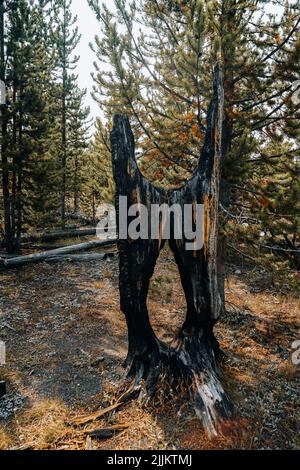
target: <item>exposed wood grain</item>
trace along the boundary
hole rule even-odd
[[[123,404],[122,402],[118,402],[110,406],[99,410],[89,415],[75,418],[73,421],[74,424],[80,426],[78,425],[83,425],[96,420],[117,409]]]

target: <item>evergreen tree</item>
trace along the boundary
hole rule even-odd
[[[70,56],[79,38],[77,29],[72,30],[74,19],[69,15],[70,3],[51,0],[21,0],[17,2],[0,2],[1,70],[1,80],[6,83],[7,101],[2,107],[1,124],[1,161],[3,204],[3,223],[0,218],[8,252],[15,252],[19,249],[22,233],[58,225],[58,208],[61,204],[62,192],[64,196],[64,205],[71,199],[78,201],[81,184],[84,153],[89,139],[87,117],[89,111],[82,105],[85,93],[79,90],[76,83],[77,77],[71,72],[78,59]],[[62,14],[61,20],[58,25],[59,10]]]
[[[102,203],[113,203],[115,191],[112,170],[109,125],[104,125],[98,117],[96,124],[96,129],[94,137],[89,146],[85,159],[84,173],[83,182],[82,203],[86,214],[96,221],[97,207]]]
[[[67,186],[69,199],[73,200],[72,212],[76,214],[80,213],[80,201],[83,188],[83,182],[85,178],[84,171],[86,152],[88,147],[90,123],[88,119],[90,111],[88,107],[85,107],[83,101],[86,95],[86,90],[81,90],[75,85],[67,101],[67,134],[68,138],[67,142],[68,154],[68,171],[69,183]],[[89,174],[87,176],[89,179]]]
[[[61,120],[61,146],[60,150],[61,160],[61,217],[63,224],[66,217],[67,182],[68,150],[68,123],[67,125],[68,115],[67,102],[76,84],[76,75],[72,72],[76,67],[79,57],[74,54],[75,49],[80,41],[80,36],[77,25],[76,27],[77,17],[73,17],[71,10],[71,0],[56,0],[55,5],[55,13],[56,23],[55,38],[57,45],[57,65],[61,89],[61,95],[59,113]]]
[[[8,132],[7,129],[8,113],[7,102],[1,104],[1,158],[2,188],[3,210],[3,216],[4,222],[3,227],[3,232],[6,248],[8,252],[13,252],[13,240],[11,222],[10,196],[9,185],[9,164],[7,152],[7,136]],[[6,89],[6,67],[5,44],[5,21],[6,1],[2,0],[0,2],[0,50],[1,48],[0,57],[0,78]],[[6,101],[6,97],[4,97],[4,101]]]
[[[202,144],[206,121],[206,112],[213,76],[213,68],[216,60],[222,63],[224,79],[226,110],[223,145],[224,152],[222,205],[224,216],[234,222],[246,219],[259,220],[263,209],[271,226],[274,220],[264,200],[268,198],[259,176],[266,172],[268,179],[276,179],[274,198],[283,190],[287,201],[290,197],[287,181],[296,183],[299,166],[296,123],[299,118],[299,104],[292,101],[299,78],[299,48],[300,1],[287,2],[278,0],[271,2],[260,1],[218,0],[207,2],[200,0],[148,1],[126,2],[122,0],[114,0],[114,13],[95,0],[88,0],[102,26],[102,38],[97,38],[93,47],[97,55],[95,79],[95,96],[107,116],[111,117],[116,111],[128,114],[131,118],[141,154],[139,160],[143,172],[157,183],[176,185],[192,173],[196,157]],[[279,142],[289,171],[282,181],[282,160],[276,157]],[[257,238],[262,229],[262,223],[251,224]],[[280,224],[282,238],[286,228],[286,223]],[[260,186],[260,199],[255,196],[256,186]],[[273,5],[277,7],[278,14],[269,13]],[[295,218],[296,200],[291,215]],[[276,235],[273,244],[279,241]],[[282,203],[274,201],[275,206]]]
[[[53,66],[53,62],[49,48],[49,43],[45,34],[44,10],[48,2],[29,2],[25,0],[7,3],[5,13],[5,43],[4,52],[5,64],[4,79],[7,91],[7,104],[2,116],[2,171],[5,176],[3,183],[3,192],[8,200],[4,204],[5,220],[10,222],[5,224],[6,244],[8,251],[18,251],[22,232],[26,226],[26,219],[30,217],[32,178],[30,168],[35,166],[40,156],[46,151],[49,126],[49,75]]]

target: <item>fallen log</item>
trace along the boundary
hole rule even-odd
[[[54,232],[29,235],[29,236],[25,235],[22,237],[21,242],[23,244],[28,244],[38,242],[49,242],[64,238],[74,238],[81,237],[92,236],[96,235],[96,228],[85,228],[81,229],[80,228],[76,229],[59,231]]]
[[[8,269],[46,261],[52,258],[57,257],[61,255],[69,255],[73,253],[81,252],[113,245],[117,242],[115,241],[117,240],[112,239],[108,240],[93,240],[89,242],[79,244],[65,247],[54,250],[39,253],[25,256],[21,256],[14,258],[4,259],[0,259],[0,269]]]
[[[71,213],[67,212],[66,214],[66,218],[71,220],[75,220],[79,221],[84,225],[96,225],[99,220],[97,219],[95,220],[92,218],[87,217],[79,213]]]
[[[29,244],[31,245],[21,247],[25,250],[29,250],[32,252],[34,251],[39,252],[44,251],[48,251],[65,247],[67,245],[57,244],[47,244],[33,245]],[[16,255],[15,255],[11,257],[16,257]]]
[[[108,427],[95,429],[94,431],[86,431],[90,437],[98,439],[107,439],[112,437],[118,433],[122,431],[126,430],[129,428],[129,424],[118,424],[116,425],[110,426]]]
[[[62,255],[51,258],[45,261],[49,262],[48,263],[69,262],[86,262],[104,260],[114,257],[115,253],[111,252],[106,252],[108,253],[96,253],[81,255]]]

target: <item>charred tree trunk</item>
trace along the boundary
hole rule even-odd
[[[149,392],[153,393],[160,371],[160,365],[167,365],[172,374],[178,374],[188,383],[196,411],[209,435],[216,435],[226,428],[224,424],[231,421],[234,415],[234,409],[218,378],[216,367],[219,354],[219,345],[214,335],[213,328],[224,308],[224,284],[223,280],[221,244],[218,235],[218,212],[220,192],[220,169],[222,150],[222,132],[224,113],[224,94],[221,70],[217,66],[214,88],[214,94],[208,112],[206,137],[197,168],[192,178],[180,189],[165,191],[155,187],[142,176],[136,163],[134,141],[128,118],[116,115],[111,138],[113,167],[116,186],[116,205],[119,236],[118,244],[120,259],[120,285],[121,307],[127,319],[129,347],[126,364],[129,368],[128,376],[138,383],[144,378]],[[171,221],[171,236],[169,243],[179,269],[187,304],[186,320],[182,327],[178,344],[175,348],[168,347],[156,337],[149,320],[146,301],[150,282],[160,251],[165,243],[166,239],[140,239],[136,240],[120,237],[119,217],[120,213],[120,196],[126,196],[128,207],[134,204],[145,205],[150,213],[152,204],[166,204],[170,207],[176,204],[180,206],[184,215],[184,205],[192,205],[194,209],[201,203],[204,207],[203,234],[204,243],[202,248],[191,251],[186,250],[187,239],[178,240],[174,238],[175,218]]]

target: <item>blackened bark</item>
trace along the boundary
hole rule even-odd
[[[172,221],[171,237],[169,244],[178,266],[187,303],[187,312],[186,319],[181,331],[180,340],[176,348],[170,348],[158,340],[150,324],[146,303],[150,280],[153,274],[158,256],[166,240],[149,239],[145,240],[119,239],[118,243],[120,262],[120,286],[121,308],[127,320],[129,348],[126,363],[129,368],[129,377],[134,377],[137,383],[145,379],[149,390],[153,392],[160,370],[160,365],[167,364],[172,373],[177,373],[188,382],[195,408],[209,434],[215,435],[222,431],[224,423],[234,417],[233,408],[218,378],[216,371],[216,361],[219,351],[218,343],[214,335],[213,328],[224,308],[224,287],[222,265],[223,255],[219,252],[222,245],[219,240],[218,221],[220,190],[220,169],[222,150],[222,133],[224,114],[224,96],[222,75],[218,65],[216,72],[213,97],[208,112],[206,137],[197,168],[192,178],[180,189],[166,191],[155,187],[142,176],[136,163],[134,140],[128,118],[119,115],[115,116],[113,130],[111,135],[113,168],[116,185],[116,204],[118,231],[120,232],[119,217],[120,206],[118,197],[126,195],[128,207],[134,204],[141,204],[147,207],[150,213],[150,205],[167,203],[171,207],[174,203],[181,206],[203,204],[204,208],[203,234],[205,243],[201,250],[186,251],[186,239],[178,240],[174,238],[174,217]]]

